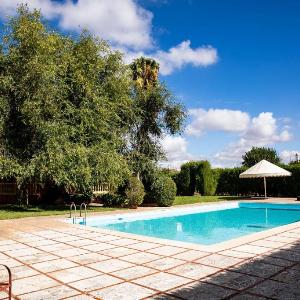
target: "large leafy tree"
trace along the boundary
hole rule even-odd
[[[173,96],[169,91],[164,84],[160,82],[158,77],[159,65],[155,60],[142,57],[135,60],[131,65],[132,75],[134,82],[132,93],[133,103],[133,109],[135,120],[130,132],[131,141],[130,148],[130,156],[133,170],[143,178],[141,179],[146,179],[148,175],[152,173],[155,168],[157,162],[165,156],[161,148],[160,141],[164,134],[175,134],[180,132],[183,122],[185,114],[182,105],[176,102]]]
[[[121,152],[125,145],[125,137],[128,132],[132,101],[130,95],[131,80],[127,67],[123,64],[121,54],[111,50],[107,44],[84,33],[75,41],[47,29],[42,22],[40,13],[36,11],[30,12],[26,6],[21,6],[16,17],[12,19],[8,25],[8,33],[3,40],[0,55],[0,145],[2,149],[0,156],[0,177],[15,177],[20,185],[27,182],[35,181],[53,184],[68,190],[86,191],[96,182],[108,182],[116,185],[120,184],[129,172],[127,162]]]
[[[276,164],[280,163],[280,158],[278,154],[275,149],[271,148],[261,147],[252,147],[252,149],[247,152],[242,156],[243,162],[242,161],[243,166],[250,167],[254,165],[260,161],[264,159],[272,163]]]

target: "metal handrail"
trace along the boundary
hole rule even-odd
[[[85,203],[81,203],[80,208],[80,217],[82,217],[82,206],[84,209],[84,213],[85,215],[83,219],[84,224],[86,225],[87,213],[87,204]]]
[[[0,291],[2,290],[1,288],[1,284],[4,288],[3,291],[7,291],[7,287],[8,289],[8,299],[11,300],[12,298],[12,274],[10,268],[8,266],[1,264],[0,265],[1,266],[2,266],[7,270],[9,279],[7,283],[0,283]]]
[[[76,223],[76,206],[74,202],[72,202],[70,206],[70,218],[72,218],[72,210],[74,207],[74,212],[73,223],[77,224]]]

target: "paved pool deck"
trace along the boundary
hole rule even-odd
[[[211,246],[206,246],[153,238],[103,229],[68,224],[63,222],[64,217],[42,217],[0,221],[0,264],[6,264],[11,268],[13,275],[13,299],[47,300],[70,299],[117,299],[186,299],[190,300],[197,299],[209,300],[216,299],[300,299],[300,222],[279,227]],[[275,199],[280,202],[297,203],[292,199]],[[5,272],[0,269],[0,282],[5,280]],[[7,299],[7,295],[0,292],[0,299]],[[275,202],[274,198],[268,201]]]

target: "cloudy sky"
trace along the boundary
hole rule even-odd
[[[43,0],[0,0],[0,26],[7,16],[14,14],[16,6],[21,2],[27,2],[32,7],[39,8],[50,24],[62,32],[76,36],[82,28],[86,28],[95,35],[110,41],[114,48],[123,51],[127,62],[140,55],[147,55],[159,60],[161,78],[186,107],[189,115],[184,133],[174,137],[167,136],[161,141],[167,153],[168,161],[163,164],[170,167],[177,167],[185,161],[195,159],[208,159],[215,166],[232,166],[240,164],[242,154],[253,146],[266,146],[275,147],[284,161],[289,161],[300,149],[300,39],[300,0],[229,0],[225,1],[215,0],[70,0],[63,1]]]

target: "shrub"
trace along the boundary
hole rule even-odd
[[[125,193],[127,200],[128,200],[127,205],[129,208],[137,208],[143,201],[145,195],[144,186],[142,182],[136,177],[131,177],[128,181],[125,191]]]
[[[109,194],[103,194],[105,195],[101,196],[101,199],[103,203],[103,206],[108,207],[115,207],[117,206],[122,207],[126,207],[128,203],[127,199],[123,196],[122,195],[107,193]]]
[[[172,206],[173,203],[175,199],[176,193],[176,185],[174,181],[169,177],[164,175],[159,175],[154,181],[152,185],[150,195],[151,193],[151,198],[156,202],[158,206]]]
[[[212,170],[209,161],[191,161],[181,166],[181,170],[178,174],[173,177],[176,184],[177,188],[178,195],[193,195],[196,191],[202,195],[214,195],[216,190],[219,173]]]
[[[87,192],[73,194],[69,194],[66,198],[66,202],[69,203],[73,202],[77,205],[81,205],[79,204],[84,203],[89,204],[91,202],[93,195],[91,191],[85,191]]]

